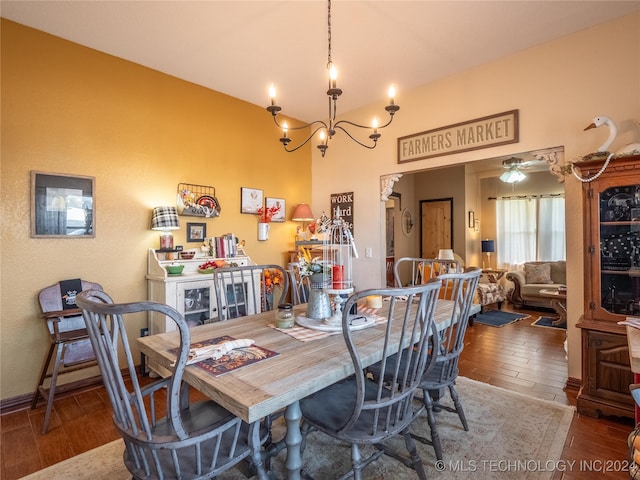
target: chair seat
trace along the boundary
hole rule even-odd
[[[57,343],[63,343],[76,341],[81,340],[88,340],[88,335],[86,329],[75,329],[77,330],[72,330],[60,332],[57,335],[53,334],[51,336],[53,341]]]
[[[212,401],[207,400],[196,402],[189,405],[189,408],[180,411],[180,416],[186,432],[190,435],[197,435],[198,432],[210,430],[231,420],[238,420],[235,416],[225,409]],[[152,429],[153,435],[163,436],[172,435],[172,428],[166,417],[157,423]]]
[[[324,389],[301,401],[301,408],[304,418],[315,427],[326,432],[333,432],[340,431],[342,436],[361,443],[366,443],[367,439],[373,438],[377,442],[398,434],[407,424],[397,424],[395,428],[384,432],[375,432],[372,436],[373,417],[376,411],[371,411],[361,414],[357,422],[351,428],[341,431],[352,414],[356,402],[357,386],[356,378],[352,376]],[[365,382],[365,398],[376,399],[377,382]],[[424,407],[416,403],[416,408],[411,416],[411,420],[407,419],[408,423],[421,413]],[[379,416],[378,424],[385,424],[386,415],[390,413],[378,410]],[[396,409],[391,410],[395,413]]]
[[[436,363],[432,370],[427,373],[422,379],[421,388],[429,390],[442,388],[454,383],[458,375],[459,371],[457,365],[451,365],[451,362],[436,362]],[[449,368],[451,371],[444,372],[445,367]]]

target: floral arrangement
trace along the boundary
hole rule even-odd
[[[272,294],[275,286],[281,286],[284,281],[283,275],[280,271],[273,269],[264,269],[264,276],[265,294]]]
[[[259,223],[270,223],[274,215],[276,215],[280,210],[280,205],[278,204],[271,207],[260,207],[258,210],[258,215]]]
[[[302,276],[310,276],[316,273],[329,273],[329,268],[324,264],[320,258],[312,258],[310,253],[306,249],[301,249],[298,263],[299,267],[299,274]]]

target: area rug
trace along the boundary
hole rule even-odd
[[[479,323],[495,327],[502,327],[529,316],[525,314],[515,314],[515,313],[498,310],[491,310],[484,313],[478,313],[474,320],[474,323]]]
[[[456,414],[443,411],[436,415],[444,454],[444,462],[437,462],[431,445],[417,444],[429,478],[443,478],[456,480],[529,479],[550,479],[560,457],[574,412],[572,407],[523,395],[465,378],[459,378],[457,390],[463,403],[470,428],[469,432],[464,431]],[[127,480],[131,478],[122,462],[123,444],[120,439],[24,477],[28,480],[48,480],[62,478],[77,480]],[[310,435],[303,456],[303,469],[318,480],[329,480],[348,470],[350,463],[350,448],[333,440],[322,433],[317,432]],[[364,470],[363,478],[369,480],[407,480],[416,478],[415,472],[394,460],[384,456]],[[287,451],[283,451],[271,462],[277,478],[286,479],[285,456]],[[219,480],[247,480],[240,471],[233,469],[218,477]],[[414,428],[417,433],[429,437],[429,427],[423,414]],[[394,444],[401,447],[404,443],[400,440]]]
[[[558,319],[555,317],[551,317],[541,316],[531,324],[535,326],[551,328],[560,329],[566,329],[566,322],[558,325],[553,325],[553,322]]]

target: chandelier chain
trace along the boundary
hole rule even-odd
[[[332,63],[332,41],[331,20],[331,0],[328,0],[328,55],[328,67],[330,67]]]

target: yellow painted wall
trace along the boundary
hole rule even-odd
[[[396,103],[401,106],[392,125],[384,130],[375,151],[365,150],[338,133],[323,160],[317,152],[313,152],[313,203],[316,210],[328,209],[330,192],[354,191],[354,235],[360,252],[372,248],[372,258],[360,258],[354,262],[354,281],[361,289],[379,286],[384,278],[384,236],[377,233],[384,230],[384,212],[380,200],[380,175],[420,171],[432,168],[563,145],[566,161],[575,161],[598,148],[608,136],[605,130],[582,131],[595,115],[607,115],[618,121],[619,133],[613,149],[640,139],[640,14],[635,13],[521,52],[408,91],[397,85]],[[517,108],[520,114],[519,143],[400,164],[397,163],[397,138]],[[583,220],[581,183],[569,176],[565,184],[568,277],[569,377],[581,378],[580,335],[575,325],[583,310]],[[374,116],[383,119],[385,101],[382,97],[377,104],[349,113],[350,120],[365,124]]]
[[[176,243],[185,245],[186,221],[206,222],[208,236],[232,232],[247,242],[246,250],[255,262],[285,264],[287,251],[293,247],[296,222],[272,223],[269,242],[257,242],[257,216],[240,214],[240,187],[263,189],[265,196],[287,199],[287,219],[298,202],[311,203],[310,146],[292,155],[283,152],[275,126],[263,108],[2,19],[1,30],[1,76],[2,114],[1,175],[1,355],[0,399],[33,392],[49,341],[42,321],[38,318],[37,291],[64,278],[82,277],[100,283],[118,302],[147,299],[146,274],[147,249],[158,247],[158,234],[149,230],[152,206],[175,205],[178,182],[213,185],[223,210],[219,219],[181,217],[181,229],[175,232]],[[94,176],[96,180],[95,239],[30,239],[30,170]],[[141,318],[129,331],[135,337],[147,320]]]

